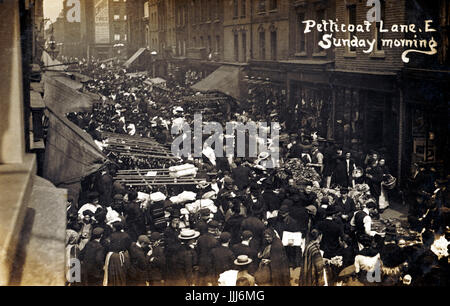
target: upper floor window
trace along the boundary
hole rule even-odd
[[[247,37],[246,32],[242,32],[242,52],[243,62],[246,62],[247,60]]]
[[[259,0],[259,4],[258,9],[259,12],[265,12],[266,10],[266,1],[264,0]]]
[[[270,36],[271,54],[271,60],[276,60],[277,58],[277,33],[276,31],[272,31],[270,32]]]
[[[233,17],[236,18],[237,18],[239,13],[237,12],[239,11],[238,0],[233,0]]]
[[[351,5],[347,7],[347,23],[348,25],[351,24],[356,26],[356,5]],[[356,52],[356,47],[354,46],[349,46],[351,47],[347,47],[347,52],[352,53]],[[355,35],[355,32],[348,32],[348,37],[351,41]]]
[[[277,10],[277,0],[270,0],[269,10]]]
[[[265,52],[266,48],[265,47],[266,43],[265,42],[265,31],[260,31],[259,34],[259,40],[260,58],[261,60],[265,60],[266,53]]]
[[[239,39],[237,31],[235,34],[234,32],[234,58],[235,62],[238,62],[239,60]]]
[[[120,15],[114,15],[114,19],[115,21],[120,20]]]
[[[241,17],[245,18],[246,16],[246,0],[241,0]]]
[[[147,0],[144,4],[144,17],[147,18],[149,17],[149,4]]]
[[[318,52],[316,53],[323,51],[323,49],[319,46],[319,42],[321,41],[324,34],[324,32],[322,32],[316,31],[315,34],[315,52]],[[318,24],[322,22],[322,20],[325,20],[325,9],[320,9],[316,11],[316,21]]]
[[[374,33],[374,37],[376,40],[374,51],[383,51],[382,41],[383,37],[383,33],[381,31],[380,33],[381,21],[385,22],[384,21],[385,17],[385,1],[383,0],[381,0],[380,3],[381,4],[380,9],[381,16],[380,17],[380,22],[375,22],[375,26],[374,29],[375,29]]]
[[[304,25],[303,21],[305,20],[305,13],[302,12],[297,15],[298,21],[297,20],[298,27],[297,25],[298,33],[297,37],[298,39],[296,51],[300,53],[305,52],[306,52],[306,46],[304,29]]]

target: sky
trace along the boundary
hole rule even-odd
[[[63,4],[63,0],[44,0],[44,18],[50,18],[52,22],[56,21],[56,20],[58,16],[61,11]]]

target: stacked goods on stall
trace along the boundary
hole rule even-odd
[[[301,159],[297,158],[287,159],[283,166],[278,169],[276,175],[281,179],[292,178],[295,184],[299,186],[314,182],[320,182],[321,179],[319,174],[312,167],[308,167],[304,165]]]
[[[196,176],[198,170],[197,166],[196,168],[193,164],[185,164],[181,165],[169,167],[169,176],[175,178],[183,177],[188,176]]]

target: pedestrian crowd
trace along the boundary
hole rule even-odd
[[[284,131],[281,123],[279,167],[265,167],[270,155],[261,153],[256,157],[183,157],[181,163],[153,158],[127,156],[111,153],[107,155],[110,161],[96,173],[85,179],[81,193],[69,197],[67,212],[66,256],[69,270],[71,260],[76,259],[81,262],[81,282],[69,285],[116,286],[125,285],[148,286],[232,285],[285,286],[297,285],[304,286],[448,285],[448,247],[449,235],[447,182],[436,180],[419,182],[419,186],[432,185],[421,196],[421,203],[411,204],[408,225],[382,217],[396,191],[396,179],[389,170],[387,157],[374,150],[363,154],[352,152],[310,130]],[[158,144],[170,146],[173,140],[171,129],[180,119],[192,124],[195,111],[204,110],[205,119],[225,124],[227,120],[244,121],[279,120],[276,103],[263,114],[240,108],[232,98],[219,93],[199,94],[169,78],[165,88],[149,84],[144,74],[129,75],[125,69],[94,62],[80,62],[79,70],[92,78],[81,90],[97,94],[103,98],[88,112],[67,114],[69,119],[91,135],[100,145],[105,138],[103,132],[157,139]],[[158,187],[125,185],[114,178],[118,170],[168,168],[182,163],[195,165],[198,177],[203,177],[202,184]],[[224,105],[209,102],[205,97],[222,99]],[[191,80],[196,73],[186,74]]]

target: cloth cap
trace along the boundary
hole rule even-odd
[[[225,243],[230,241],[231,237],[231,234],[228,232],[225,232],[221,233],[221,234],[219,239],[221,243]]]
[[[246,230],[244,231],[243,231],[242,235],[242,239],[244,240],[248,240],[248,239],[253,237],[253,233],[251,231],[247,230]]]
[[[115,195],[114,195],[113,199],[116,200],[123,200],[123,195],[121,194],[117,194]]]
[[[227,184],[231,184],[233,183],[233,179],[231,177],[227,176],[225,176],[224,179],[224,183]]]
[[[140,235],[138,238],[138,243],[140,244],[145,243],[149,244],[150,242],[149,238],[145,235]]]
[[[179,218],[181,217],[181,213],[180,210],[176,209],[175,209],[171,212],[170,217],[171,218]]]
[[[150,241],[153,242],[157,241],[157,240],[161,239],[161,233],[157,232],[152,232],[150,236]]]
[[[203,208],[199,210],[200,215],[203,216],[209,216],[211,212],[210,211],[208,208]]]
[[[92,233],[92,237],[94,238],[98,238],[104,233],[104,229],[100,227],[96,227],[96,229],[95,227]]]
[[[90,217],[94,216],[94,213],[90,210],[86,210],[82,212],[83,216],[85,216],[89,215]]]
[[[90,192],[88,195],[88,199],[90,200],[94,200],[99,198],[99,193],[97,192]]]
[[[308,205],[310,206],[306,206],[305,210],[306,208],[307,212],[314,216],[317,214],[317,208],[313,205]]]
[[[281,206],[285,206],[290,207],[292,206],[294,202],[292,200],[288,199],[284,199],[281,204]]]
[[[289,207],[286,205],[281,205],[280,209],[279,210],[279,214],[288,213],[289,211]]]
[[[326,209],[326,213],[328,216],[333,215],[339,212],[338,207],[337,209],[336,205],[329,205]]]
[[[220,224],[218,221],[214,220],[213,220],[209,222],[208,225],[209,228],[219,228]]]

